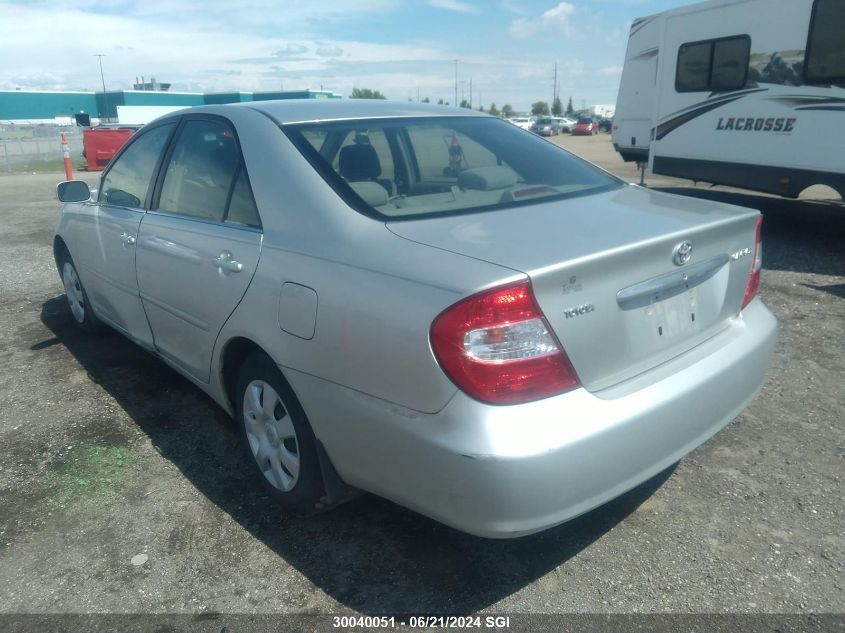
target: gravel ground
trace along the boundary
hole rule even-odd
[[[61,174],[0,176],[0,356],[4,367],[0,402],[0,613],[381,613],[823,613],[842,613],[845,510],[843,506],[845,313],[845,205],[822,201],[789,201],[650,177],[648,184],[759,208],[764,211],[764,268],[760,294],[781,321],[779,345],[762,394],[729,427],[670,470],[628,494],[568,524],[534,536],[504,543],[466,536],[369,494],[311,520],[285,517],[254,487],[238,448],[234,425],[209,399],[166,366],[114,333],[92,338],[74,328],[52,260],[51,240],[57,212],[52,189]],[[632,180],[635,172],[616,157],[606,134],[593,138],[560,137],[559,142]]]

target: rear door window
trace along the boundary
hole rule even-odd
[[[209,120],[189,120],[185,124],[177,139],[165,173],[158,204],[159,211],[177,214],[215,222],[231,221],[231,223],[258,227],[260,223],[249,183],[235,135],[229,126],[221,121]]]

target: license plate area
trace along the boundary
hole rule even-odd
[[[656,341],[664,340],[670,342],[679,338],[691,335],[702,329],[702,315],[699,309],[699,293],[697,287],[676,295],[654,303],[642,309],[645,319],[645,327],[650,333],[649,339]]]

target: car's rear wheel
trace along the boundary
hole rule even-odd
[[[66,297],[72,315],[79,328],[89,332],[95,332],[101,329],[102,325],[94,313],[84,287],[80,279],[72,259],[69,253],[65,252],[61,255],[59,266]]]
[[[303,410],[294,393],[273,361],[263,353],[255,353],[248,357],[241,369],[238,382],[236,408],[240,423],[243,441],[256,473],[267,490],[285,509],[299,513],[311,512],[317,508],[323,493],[323,486],[314,436]]]

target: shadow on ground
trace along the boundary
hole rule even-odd
[[[465,535],[369,494],[324,514],[306,519],[284,517],[259,489],[238,446],[238,436],[233,422],[204,394],[164,364],[114,332],[93,336],[77,330],[62,295],[43,303],[41,319],[56,338],[34,343],[30,349],[37,350],[59,343],[66,346],[95,382],[106,390],[148,436],[161,455],[174,464],[199,491],[324,592],[347,607],[366,613],[469,613],[488,606],[508,596],[557,567],[602,536],[646,500],[671,475],[671,468],[616,500],[565,525],[540,534],[511,541],[492,541]],[[266,576],[261,582],[274,582]]]
[[[707,199],[757,209],[764,214],[763,235],[763,266],[767,269],[828,275],[845,275],[845,259],[841,255],[845,238],[845,203],[834,201],[793,200],[748,193],[740,193],[694,188],[668,187],[655,189],[664,192]],[[841,289],[817,287],[817,289],[841,296]]]

